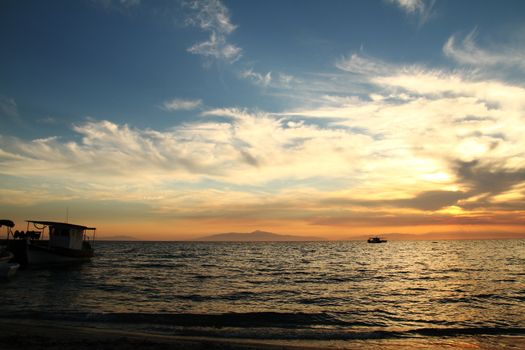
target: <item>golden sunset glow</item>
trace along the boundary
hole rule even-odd
[[[234,44],[234,34],[251,28],[249,22],[238,25],[226,10],[221,16],[202,9],[184,19],[187,31],[194,27],[210,35],[209,41],[190,39],[173,54],[173,63],[184,58],[191,75],[177,65],[157,67],[155,62],[142,70],[160,80],[172,69],[180,69],[168,91],[159,92],[155,83],[132,92],[133,83],[127,82],[117,105],[96,94],[96,87],[78,96],[97,96],[92,102],[80,103],[77,95],[68,97],[79,104],[73,107],[64,98],[64,110],[41,103],[41,87],[30,97],[15,93],[14,80],[5,80],[0,91],[0,112],[7,128],[0,130],[0,196],[3,215],[22,225],[25,218],[67,220],[99,227],[100,236],[129,235],[142,239],[192,239],[211,233],[262,230],[290,234],[312,234],[331,239],[345,239],[372,233],[411,233],[447,232],[460,239],[464,232],[525,233],[525,88],[523,84],[523,42],[510,35],[498,45],[483,42],[483,28],[464,33],[452,30],[431,44],[435,56],[402,55],[359,48],[359,44],[324,57],[323,67],[312,64],[297,68],[284,58],[277,68],[258,70],[248,50],[249,42]],[[202,79],[223,71],[216,86]],[[159,96],[147,95],[156,88]]]

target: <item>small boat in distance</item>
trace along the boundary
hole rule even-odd
[[[27,220],[28,226],[26,232],[18,230],[11,234],[12,239],[7,238],[7,249],[14,253],[16,261],[23,265],[48,264],[65,264],[90,260],[94,255],[94,251],[93,246],[95,238],[95,228],[74,224],[50,221],[43,221]],[[30,230],[30,223],[38,231]],[[87,231],[93,231],[90,237]],[[47,240],[45,238],[47,232]]]
[[[381,237],[376,236],[375,237],[371,237],[366,241],[369,243],[385,243],[388,241],[380,238]]]

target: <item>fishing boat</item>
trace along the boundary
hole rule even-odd
[[[369,243],[385,243],[388,241],[380,238],[381,237],[376,236],[375,237],[371,237],[366,241]]]
[[[80,225],[68,223],[48,221],[27,220],[28,228],[26,232],[22,231],[15,231],[12,235],[12,239],[8,239],[8,249],[12,251],[15,255],[15,260],[23,265],[56,264],[65,264],[90,260],[94,255],[94,244],[96,228]],[[34,226],[30,231],[30,225]],[[91,235],[87,234],[91,231]]]

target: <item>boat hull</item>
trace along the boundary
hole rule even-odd
[[[93,250],[84,250],[76,251],[64,249],[61,250],[57,249],[51,249],[46,247],[42,247],[34,245],[28,245],[27,254],[27,262],[29,265],[52,264],[63,264],[87,261],[93,257]]]
[[[17,262],[24,268],[29,265],[50,264],[64,264],[87,261],[94,256],[94,252],[88,243],[84,244],[82,249],[69,249],[49,246],[49,241],[8,240],[6,243],[8,248],[14,255],[13,261]]]
[[[385,243],[388,241],[386,240],[385,240],[375,237],[376,238],[371,238],[367,240],[367,242],[372,244]]]

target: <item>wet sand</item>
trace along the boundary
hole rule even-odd
[[[373,340],[357,340],[340,342],[296,342],[231,339],[203,338],[145,333],[125,330],[106,329],[87,326],[78,326],[58,324],[47,321],[17,320],[12,322],[4,319],[0,321],[0,348],[4,350],[69,349],[89,350],[100,349],[125,350],[165,350],[169,349],[180,350],[185,349],[235,350],[245,349],[252,350],[287,350],[308,349],[312,350],[325,349],[374,350],[385,349],[390,350],[413,349],[429,350],[446,349],[478,349],[489,350],[525,349],[525,336],[510,336],[463,338],[405,339]]]

